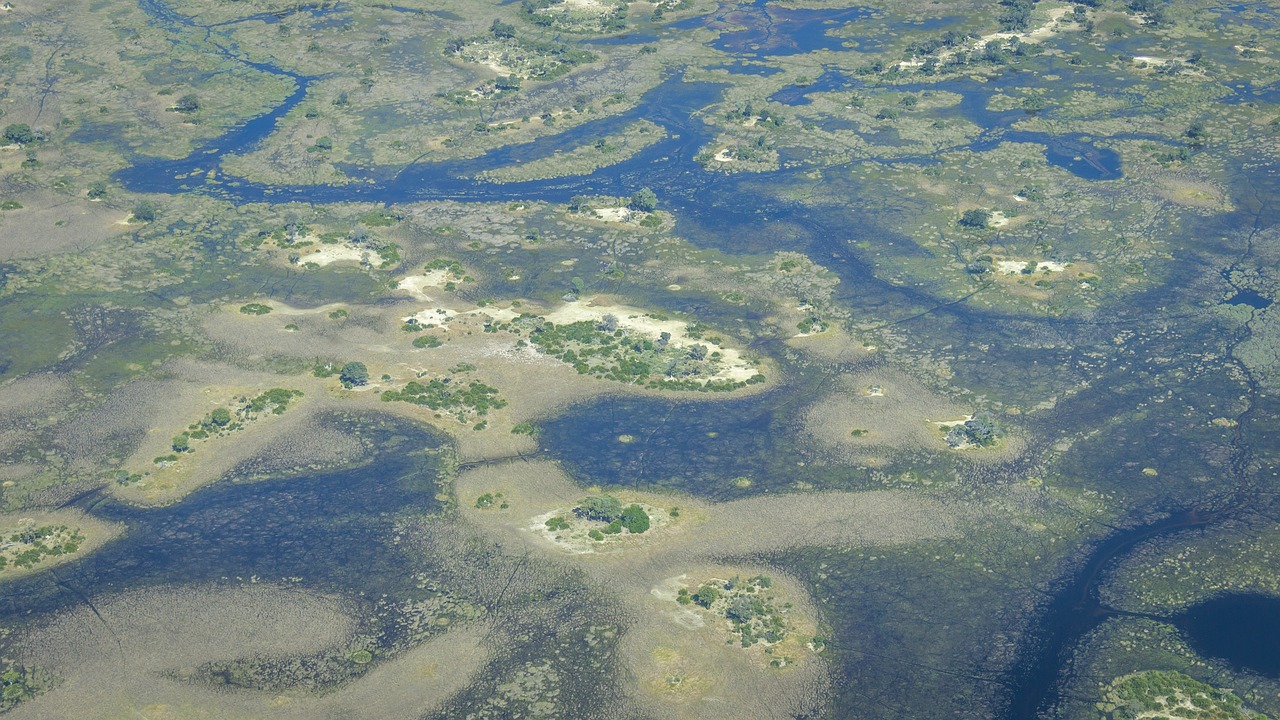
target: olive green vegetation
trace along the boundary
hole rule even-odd
[[[175,453],[187,453],[195,450],[191,442],[227,436],[242,430],[265,413],[282,415],[294,400],[303,396],[303,391],[281,388],[273,388],[251,398],[242,397],[234,412],[224,407],[214,409],[200,421],[192,424],[185,430],[174,437],[171,444]],[[177,456],[161,456],[154,459],[155,464],[160,465],[175,461]],[[127,484],[134,476],[128,476],[119,484]]]
[[[621,517],[623,508],[621,502],[615,497],[607,495],[585,497],[573,511],[580,517],[600,522],[608,523]]]
[[[679,346],[669,342],[669,334],[654,340],[640,333],[619,327],[617,319],[607,315],[600,323],[585,320],[558,326],[532,316],[523,316],[512,324],[527,327],[529,341],[537,350],[571,365],[580,373],[619,382],[644,385],[650,388],[713,391],[729,391],[764,381],[762,373],[741,381],[713,377],[720,366],[721,353],[701,344]],[[714,347],[724,340],[710,334],[705,341]],[[696,327],[690,337],[703,339]]]
[[[363,363],[356,361],[345,363],[339,372],[339,378],[343,385],[349,388],[357,386],[362,386],[367,384],[369,379],[367,366]]]
[[[499,492],[497,493],[485,493],[478,497],[475,503],[476,509],[488,509],[492,508],[507,509],[511,506],[505,498],[503,493]]]
[[[514,92],[520,89],[522,80],[548,81],[564,75],[578,65],[595,61],[597,57],[594,53],[562,43],[518,36],[515,26],[495,20],[486,34],[450,39],[446,45],[446,54],[465,61],[479,63],[494,60],[509,73],[479,87],[477,93],[484,95]]]
[[[1246,709],[1241,699],[1228,690],[1219,690],[1178,672],[1146,671],[1117,678],[1105,694],[1100,707],[1108,720],[1135,720],[1146,717],[1173,720],[1266,720],[1266,716]]]
[[[676,602],[685,605],[695,605],[729,621],[732,627],[733,639],[743,647],[750,647],[759,642],[774,644],[786,638],[788,633],[786,614],[792,607],[790,603],[778,600],[772,592],[772,579],[767,576],[761,575],[745,579],[735,576],[727,580],[718,580],[702,584],[693,594],[686,588],[680,588],[677,592]]]
[[[78,551],[85,538],[77,528],[70,528],[65,525],[49,525],[24,529],[10,535],[0,553],[0,571],[11,566],[24,569],[34,567],[48,558],[72,554]]]
[[[53,31],[38,17],[2,39],[0,72],[12,98],[34,98],[54,80],[40,132],[13,122],[15,149],[0,158],[6,224],[23,222],[48,201],[83,202],[138,221],[89,250],[0,266],[0,381],[53,371],[73,384],[67,408],[5,426],[4,461],[42,468],[2,493],[11,509],[37,502],[41,490],[117,477],[112,462],[78,463],[61,446],[66,416],[97,408],[112,389],[163,373],[172,358],[219,356],[200,332],[201,313],[234,297],[351,305],[386,297],[393,267],[449,253],[448,293],[547,300],[609,292],[646,307],[695,311],[783,364],[794,406],[814,402],[847,367],[775,341],[794,332],[848,331],[884,352],[867,362],[900,367],[948,398],[994,409],[989,420],[947,431],[958,443],[983,444],[1007,425],[1028,426],[1029,448],[1013,468],[966,465],[965,453],[886,450],[871,467],[845,465],[793,438],[797,410],[768,404],[777,441],[733,497],[786,489],[887,487],[939,497],[981,495],[1000,524],[941,544],[898,550],[823,549],[774,561],[800,575],[836,636],[834,659],[848,681],[833,704],[873,717],[995,716],[1001,676],[1036,631],[1015,627],[1084,545],[1157,509],[1195,506],[1263,477],[1274,460],[1273,405],[1250,388],[1276,388],[1280,310],[1221,302],[1243,288],[1274,300],[1268,190],[1256,168],[1273,156],[1275,105],[1236,89],[1274,84],[1275,26],[1264,13],[1200,3],[1097,2],[1071,9],[1044,40],[1001,40],[975,52],[966,49],[982,34],[1040,28],[1052,3],[927,8],[885,3],[867,20],[828,29],[858,49],[749,59],[772,76],[720,71],[726,59],[688,31],[655,30],[651,55],[625,46],[593,45],[600,62],[563,63],[573,45],[555,32],[613,32],[616,15],[575,16],[541,2],[492,8],[502,19],[430,17],[367,5],[335,11],[342,24],[298,11],[271,23],[163,29],[127,2],[69,7]],[[679,231],[572,222],[544,206],[290,207],[304,223],[267,206],[230,207],[194,193],[140,199],[106,179],[134,153],[174,156],[281,101],[290,81],[241,67],[212,52],[214,41],[316,76],[306,102],[283,120],[260,154],[223,164],[272,183],[347,182],[338,165],[374,172],[534,139],[627,107],[671,65],[726,86],[723,104],[698,110],[717,132],[702,161],[728,147],[731,168],[787,167],[742,194],[759,213],[727,241],[698,212],[678,213]],[[1202,713],[1221,712],[1222,692],[1169,679],[1111,682],[1144,668],[1180,669],[1276,714],[1275,686],[1196,657],[1158,624],[1127,620],[1105,628],[1074,696],[1088,699],[1078,717],[1097,717],[1095,702],[1114,691],[1113,715],[1177,691]],[[1217,587],[1274,589],[1273,544],[1260,535],[1190,557],[1151,550],[1150,564],[1118,575],[1110,607],[1170,613]],[[550,592],[512,599],[559,633],[540,648],[514,647],[447,708],[456,715],[488,713],[528,676],[525,663],[595,663],[581,677],[610,678],[609,601],[595,599],[562,615],[545,615]],[[524,319],[509,325],[525,341],[592,376],[645,385],[705,371],[694,358],[595,327],[553,328],[545,350]],[[1041,144],[1008,142],[979,151],[969,145],[984,129],[961,109],[961,91],[1005,117],[1003,128],[1085,138],[1122,156],[1124,176],[1092,183],[1048,163]],[[474,419],[498,394],[422,379],[386,396]],[[326,244],[365,239],[380,267],[338,268],[276,263],[314,240]],[[683,591],[764,638],[772,613],[714,583]],[[780,89],[803,86],[825,70],[859,75],[858,91],[812,89],[792,108],[767,99]],[[679,438],[711,466],[730,458],[728,438],[699,440],[722,427],[709,419]],[[264,660],[200,669],[200,678],[268,679],[280,667]],[[700,493],[715,483],[691,466],[648,481]],[[202,3],[201,23],[238,19],[241,3]],[[706,202],[734,202],[738,178],[715,177]],[[40,684],[5,672],[5,703],[28,695]],[[360,645],[333,650],[334,666],[354,667],[374,652]],[[837,270],[839,278],[794,251],[780,263],[751,253],[785,247]],[[536,678],[567,704],[579,698],[549,673]],[[676,404],[651,413],[670,425],[696,410]],[[75,64],[109,69],[112,86],[97,85]],[[296,372],[310,359],[268,358],[266,366]],[[472,60],[509,61],[497,79]],[[778,327],[760,318],[805,305]],[[10,119],[33,122],[34,109],[11,105]],[[1167,56],[1169,63],[1133,62],[1136,53]],[[1027,262],[1024,271],[1000,272],[1000,261]],[[587,141],[582,154],[614,159]],[[807,222],[826,226],[812,246]],[[479,39],[450,51],[449,37]],[[1249,525],[1275,523],[1269,509]],[[341,374],[338,359],[317,372]],[[461,261],[482,281],[465,281]]]
[[[982,412],[960,424],[949,429],[946,434],[946,440],[951,447],[956,448],[971,446],[988,447],[995,445],[1004,434],[1003,430],[997,423],[990,413]]]
[[[40,671],[5,660],[1,666],[0,679],[0,709],[10,709],[22,701],[30,698],[46,690],[52,679]]]
[[[573,513],[579,518],[599,523],[605,523],[605,527],[596,527],[589,530],[589,537],[596,540],[603,540],[605,535],[617,535],[624,529],[631,534],[642,534],[650,528],[651,520],[647,512],[639,505],[634,503],[624,507],[618,499],[610,495],[586,497],[573,509]],[[563,518],[557,517],[547,521],[547,527],[553,530],[566,529],[570,526]]]
[[[447,414],[462,422],[476,416],[484,416],[492,409],[499,409],[506,406],[507,401],[499,397],[499,390],[475,380],[466,383],[456,382],[452,376],[433,378],[424,382],[410,381],[400,390],[385,390],[380,397],[385,402],[405,402],[423,406],[437,411],[437,418]]]

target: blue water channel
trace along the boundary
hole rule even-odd
[[[756,184],[786,179],[788,171],[730,180],[704,171],[693,159],[714,137],[698,115],[720,99],[724,85],[686,82],[676,73],[644,94],[626,114],[591,121],[555,136],[495,150],[472,160],[411,164],[397,171],[365,176],[349,186],[273,186],[220,175],[221,157],[250,151],[275,131],[277,122],[306,98],[312,78],[238,57],[233,47],[219,50],[262,72],[291,79],[295,89],[274,109],[233,128],[181,160],[139,158],[116,176],[131,191],[162,193],[202,192],[236,202],[405,203],[426,200],[503,201],[515,198],[563,202],[578,194],[626,194],[643,185],[653,186],[693,236],[716,236],[746,253],[781,249],[767,222],[804,227],[827,264],[844,279],[877,282],[849,253],[846,233],[839,237],[800,208],[760,199]],[[216,581],[229,576],[300,577],[317,587],[394,587],[396,551],[383,540],[398,513],[409,507],[420,513],[434,508],[434,466],[424,457],[387,452],[366,468],[251,484],[223,484],[200,491],[173,508],[143,511],[93,497],[85,501],[94,513],[129,525],[128,535],[103,550],[57,571],[8,584],[3,590],[10,616],[55,609],[87,594],[159,583]],[[658,400],[611,400],[549,423],[547,435],[573,444],[577,452],[615,446],[616,434],[640,429],[660,438],[670,425],[682,432],[662,454],[639,455],[639,445],[604,452],[605,473],[657,485],[704,465],[678,453],[687,434],[718,443],[723,462],[721,490],[706,493],[718,500],[743,495],[731,482],[733,474],[749,475],[752,463],[770,463],[770,446],[753,449],[745,441],[771,429],[789,410],[778,392],[760,401],[733,401],[742,407],[728,427],[697,408],[677,409],[679,422],[654,422],[658,412],[674,412]],[[844,42],[830,32],[870,17],[867,10],[790,10],[761,1],[675,24],[675,29],[724,29],[710,45],[738,57],[729,72],[770,72],[749,62],[765,57],[844,49]],[[952,112],[984,129],[973,150],[991,149],[1006,141],[1042,144],[1048,161],[1085,179],[1103,181],[1122,177],[1120,156],[1089,137],[1052,135],[1011,129],[1023,111],[988,111],[987,100],[998,86],[959,81],[915,88],[958,92],[964,98]],[[622,163],[583,176],[501,184],[473,180],[481,171],[545,157],[617,131],[639,118],[665,127],[668,137]],[[1075,645],[1074,630],[1050,638],[1033,688],[1021,687],[1023,709],[1036,710],[1061,667],[1058,651]],[[773,99],[793,106],[807,102],[805,94],[854,88],[852,79],[830,71],[808,87],[781,90]],[[1076,589],[1093,587],[1098,568],[1154,531],[1146,526],[1112,539]],[[158,0],[140,0],[140,6],[160,25],[199,27]],[[1049,624],[1067,629],[1081,611],[1070,597]],[[932,303],[925,291],[885,287],[906,305]],[[406,447],[430,447],[439,441],[401,430]],[[649,37],[623,36],[609,42],[647,41]],[[75,592],[68,592],[66,578],[72,576]],[[727,430],[722,442],[710,434]]]

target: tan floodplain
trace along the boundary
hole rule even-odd
[[[845,492],[766,496],[724,503],[707,503],[685,495],[620,490],[613,493],[624,503],[637,502],[660,511],[677,510],[643,534],[599,542],[595,551],[576,540],[559,542],[538,523],[548,517],[567,514],[590,491],[575,485],[554,462],[537,460],[496,463],[465,471],[457,480],[456,491],[463,517],[513,553],[530,552],[580,568],[599,586],[617,596],[633,617],[623,640],[623,653],[634,678],[637,698],[654,713],[672,717],[788,717],[816,710],[830,679],[820,652],[796,642],[788,647],[789,665],[771,668],[763,643],[746,649],[729,642],[728,624],[715,622],[673,600],[678,583],[761,574],[774,578],[776,592],[792,604],[789,619],[798,638],[815,634],[819,616],[800,583],[777,569],[731,559],[810,546],[886,546],[960,535],[982,513],[978,508],[892,491]],[[476,497],[501,493],[508,507],[476,508]]]
[[[480,627],[460,628],[430,640],[386,662],[328,694],[318,696],[302,691],[286,691],[279,694],[221,689],[185,681],[200,664],[246,658],[295,656],[343,646],[350,641],[355,626],[341,601],[294,588],[265,585],[214,587],[183,587],[132,591],[64,612],[43,625],[25,632],[20,645],[27,656],[18,659],[38,664],[63,679],[54,689],[14,708],[9,718],[112,720],[119,718],[246,720],[255,718],[310,719],[333,717],[379,720],[413,720],[431,711],[463,687],[491,655]]]

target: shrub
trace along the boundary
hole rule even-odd
[[[414,339],[413,346],[417,348],[433,348],[443,346],[443,341],[439,337],[431,335],[422,335]]]
[[[157,214],[157,209],[153,202],[147,201],[142,201],[133,207],[132,216],[137,221],[150,223],[155,221]]]
[[[192,113],[198,111],[201,107],[197,96],[193,94],[186,94],[178,99],[173,108],[174,112],[185,113]]]
[[[650,519],[647,513],[637,504],[631,504],[622,511],[621,518],[621,526],[625,528],[631,533],[637,534],[642,533],[648,530],[650,526]]]

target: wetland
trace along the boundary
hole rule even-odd
[[[1061,717],[1280,717],[1275,641],[1280,515],[1272,490],[1280,451],[1280,275],[1277,17],[1262,5],[1106,0],[839,4],[829,0],[465,3],[220,3],[207,0],[112,0],[67,6],[35,0],[0,9],[0,406],[0,713],[20,717]]]

